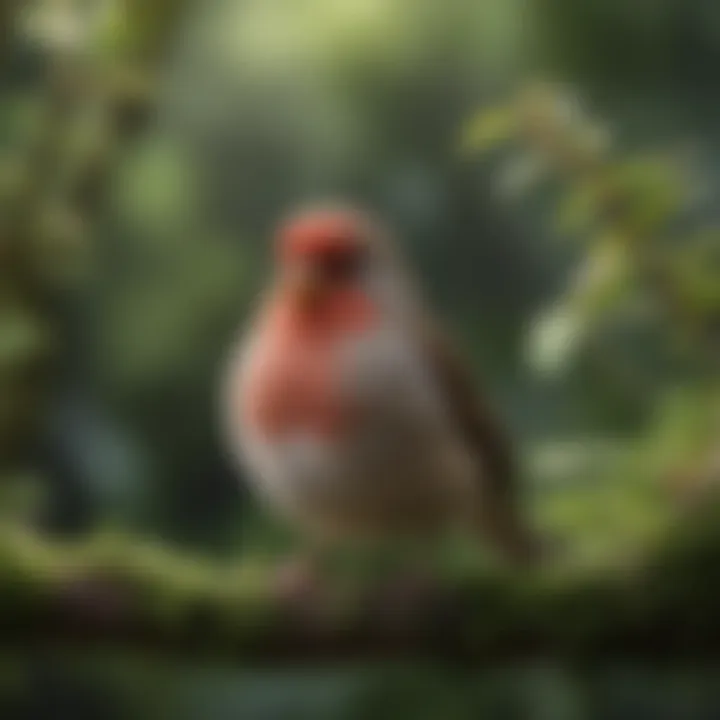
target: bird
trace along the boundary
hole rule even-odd
[[[534,562],[537,544],[523,512],[514,449],[508,433],[460,355],[429,310],[393,235],[376,217],[347,203],[299,208],[279,224],[273,238],[273,276],[251,320],[232,347],[221,390],[223,432],[228,447],[269,507],[317,544],[439,537],[455,531],[466,532],[499,558],[514,565]]]

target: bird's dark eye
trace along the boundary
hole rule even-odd
[[[351,251],[328,253],[322,258],[322,265],[323,271],[327,279],[336,282],[344,282],[351,281],[359,277],[362,273],[365,267],[367,259],[365,252],[358,248],[355,248]]]

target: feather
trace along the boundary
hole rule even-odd
[[[427,355],[431,372],[440,390],[457,431],[462,437],[477,465],[476,478],[479,490],[479,499],[474,517],[476,529],[494,545],[507,558],[520,562],[529,562],[535,558],[537,545],[526,526],[522,513],[515,456],[509,435],[481,392],[461,356],[435,325],[426,321],[419,331],[421,345]]]

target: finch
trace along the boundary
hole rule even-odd
[[[276,512],[315,537],[324,539],[428,537],[459,529],[469,531],[505,560],[520,563],[533,559],[535,544],[522,517],[512,449],[507,435],[476,387],[472,377],[427,310],[388,232],[365,212],[343,207],[307,208],[291,217],[276,231],[274,275],[249,328],[233,350],[222,392],[224,430],[231,450],[238,456],[258,491]]]

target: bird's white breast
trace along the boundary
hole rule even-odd
[[[333,349],[340,372],[342,395],[359,408],[359,420],[348,436],[340,439],[323,437],[300,428],[279,438],[267,437],[231,412],[229,428],[231,446],[241,455],[255,487],[279,509],[290,514],[350,514],[366,506],[369,513],[387,510],[391,513],[390,505],[397,505],[399,513],[404,503],[411,504],[424,492],[427,502],[438,504],[432,495],[452,485],[453,471],[465,478],[469,471],[467,458],[458,444],[448,421],[442,399],[419,350],[407,335],[390,326],[383,326],[361,335],[340,340]],[[251,382],[256,364],[265,362],[263,355],[267,350],[261,337],[254,337],[233,364],[231,375],[239,385],[229,396],[234,397],[243,392],[242,383]]]

